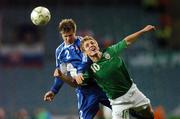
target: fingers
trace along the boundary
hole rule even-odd
[[[77,83],[80,84],[82,83],[82,80],[78,77],[75,78]]]
[[[79,75],[75,77],[75,79],[78,84],[82,84],[84,79],[82,75]]]
[[[45,96],[44,99],[44,101],[52,101],[53,99],[53,97],[51,96]]]
[[[83,75],[80,75],[81,80],[83,81],[84,79]]]
[[[52,101],[54,99],[51,97],[44,97],[44,101]]]
[[[52,101],[53,100],[55,95],[54,94],[53,92],[47,92],[44,96],[44,101]]]
[[[151,27],[153,28],[151,29],[156,30],[156,27],[154,26]]]
[[[148,24],[149,30],[156,30],[155,26],[151,25],[149,25]]]
[[[155,26],[151,25],[147,25],[143,30],[144,32],[153,31],[151,30],[156,30]]]

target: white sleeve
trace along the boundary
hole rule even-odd
[[[63,74],[67,75],[67,65],[65,63],[61,63],[63,64],[60,64],[60,69]]]
[[[68,63],[67,66],[67,71],[69,71],[71,76],[72,77],[78,76],[77,75],[77,69],[75,68],[74,67],[71,63]]]

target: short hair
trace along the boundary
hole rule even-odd
[[[66,33],[71,31],[76,32],[76,24],[73,19],[64,19],[59,23],[59,27],[57,28],[59,28],[59,32],[62,33]]]
[[[83,46],[86,41],[91,40],[95,40],[93,41],[98,42],[92,37],[90,36],[86,36],[82,38],[84,39],[81,40],[80,47],[81,51],[85,52],[83,51],[85,51],[84,46]]]

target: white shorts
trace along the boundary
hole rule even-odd
[[[137,88],[136,84],[132,84],[132,85],[128,92],[122,96],[119,97],[115,99],[110,99],[110,102],[112,106],[112,115],[113,119],[128,119],[129,117],[129,109],[133,109],[134,108],[136,110],[141,109],[145,106],[149,105],[150,104],[150,100]]]

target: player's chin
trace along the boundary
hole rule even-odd
[[[90,56],[92,57],[96,55],[96,52],[92,51],[89,53],[89,57]]]
[[[74,42],[74,39],[69,39],[67,42],[71,44],[72,43]]]

